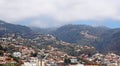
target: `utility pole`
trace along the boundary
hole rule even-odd
[[[42,66],[42,64],[43,54],[42,53],[38,53],[38,64],[40,60],[40,66]]]

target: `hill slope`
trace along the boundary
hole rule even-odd
[[[21,34],[25,35],[30,33],[32,31],[29,27],[18,25],[7,23],[5,21],[1,21],[0,19],[0,36],[4,35],[5,34],[10,33]]]
[[[54,30],[51,34],[58,38],[58,39],[62,40],[66,42],[79,44],[82,45],[88,45],[96,47],[98,51],[99,50],[101,52],[109,52],[107,51],[112,52],[114,52],[118,54],[120,54],[119,51],[120,53],[120,39],[119,41],[120,37],[120,29],[112,29],[105,27],[94,27],[86,25],[66,25],[64,26],[63,26],[59,28],[55,31]]]

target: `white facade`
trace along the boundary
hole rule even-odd
[[[24,65],[21,66],[37,66],[37,64],[36,63],[26,62],[25,61]]]
[[[14,52],[13,55],[15,57],[21,57],[21,53],[19,52]]]
[[[41,66],[41,60],[38,60],[38,58],[31,57],[29,61],[30,62],[23,62],[25,63],[21,66]],[[42,62],[42,66],[45,66],[45,62],[43,60]]]
[[[85,66],[82,64],[77,64],[77,66]]]

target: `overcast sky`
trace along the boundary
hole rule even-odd
[[[104,25],[112,27],[119,27],[120,23],[120,0],[0,0],[0,19],[6,21],[10,23],[20,24],[29,26],[42,27],[44,28],[49,27],[55,27],[67,24],[88,24],[96,26],[100,25]]]

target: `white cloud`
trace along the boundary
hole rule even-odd
[[[66,24],[73,21],[80,20],[102,20],[107,19],[120,20],[120,0],[0,0],[0,19],[7,21],[12,23],[19,22],[22,20],[25,20],[29,18],[41,17],[37,19],[30,23],[30,25],[36,25],[45,27],[49,26],[56,26]],[[44,21],[41,19],[43,15],[50,18],[50,23],[51,21],[52,25],[49,24],[49,19],[48,21]]]

